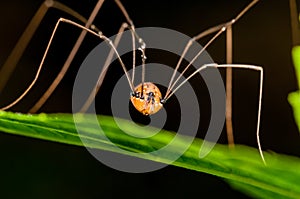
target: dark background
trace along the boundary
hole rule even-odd
[[[140,174],[123,173],[107,167],[97,161],[83,148],[4,134],[0,134],[0,151],[1,163],[0,194],[1,198],[13,198],[17,197],[30,198],[111,198],[126,196],[134,198],[177,197],[199,197],[210,194],[211,199],[218,196],[238,198],[248,198],[242,194],[233,190],[221,179],[209,175],[170,166],[155,172]],[[234,38],[234,63],[247,63],[263,66],[265,77],[262,107],[261,142],[263,149],[296,156],[300,155],[300,145],[299,133],[293,119],[292,110],[287,101],[287,94],[298,89],[291,59],[291,50],[292,44],[288,1],[262,0],[236,23],[233,30]],[[136,27],[153,26],[174,29],[191,37],[212,26],[228,21],[246,6],[251,1],[241,0],[219,1],[215,0],[199,1],[188,0],[175,2],[158,0],[146,1],[124,1],[123,2]],[[234,107],[233,111],[235,139],[236,143],[257,147],[255,135],[258,88],[258,77],[257,72],[238,70],[234,71]],[[46,16],[18,65],[5,90],[1,93],[0,104],[7,104],[23,91],[34,76],[51,33],[59,16],[71,17],[61,12],[52,10]],[[31,18],[43,1],[15,1],[1,1],[0,12],[0,63],[3,64]],[[15,111],[26,112],[41,95],[54,78],[80,32],[76,28],[61,26],[44,69],[34,90],[11,110]],[[77,69],[84,58],[100,41],[92,37],[87,37],[69,72],[53,95],[42,108],[41,112],[70,112],[72,88]],[[94,23],[108,36],[115,34],[125,19],[113,1],[107,0]],[[110,96],[109,92],[122,73],[121,68],[112,68],[109,73],[97,99],[100,114],[109,114],[108,105]],[[225,63],[225,38],[223,34],[209,47],[208,51],[216,63]],[[97,1],[73,1],[61,0],[87,18]],[[206,128],[209,115],[202,120],[198,134],[199,138],[204,135],[202,129]],[[171,65],[176,64],[176,57],[173,61],[162,59],[161,62]],[[219,143],[226,143],[226,134],[222,133]],[[160,60],[161,56],[155,57],[155,52],[148,62]],[[201,114],[206,111],[204,102],[200,103]],[[195,88],[199,96],[204,88]],[[169,104],[170,109],[176,109],[176,105]],[[199,42],[204,45],[207,38]],[[190,81],[196,84],[197,79]],[[167,127],[172,130],[172,124]]]

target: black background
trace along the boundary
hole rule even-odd
[[[107,167],[97,161],[83,148],[76,147],[16,136],[0,134],[1,179],[0,184],[1,196],[9,197],[38,198],[113,198],[125,196],[135,198],[176,197],[202,197],[209,194],[211,198],[219,196],[238,198],[248,198],[242,194],[233,190],[221,179],[209,175],[170,166],[155,172],[140,174],[123,173]],[[288,1],[262,0],[236,23],[233,30],[234,38],[234,62],[259,65],[264,68],[265,76],[262,106],[261,141],[263,149],[298,156],[300,155],[299,143],[300,145],[299,133],[293,119],[292,110],[287,101],[287,94],[298,89],[291,59],[292,44]],[[122,1],[137,28],[150,26],[174,29],[191,37],[210,27],[227,21],[233,17],[250,2],[245,0],[216,1],[196,1],[188,0],[175,2],[154,0],[150,1]],[[236,143],[257,147],[255,135],[258,88],[258,77],[257,72],[238,70],[234,72],[234,107],[233,111],[235,138]],[[33,78],[51,33],[59,16],[71,18],[62,12],[51,10],[46,16],[18,65],[5,90],[1,93],[0,104],[7,104],[22,92]],[[3,64],[31,18],[43,1],[14,1],[1,2],[0,11],[0,63]],[[26,112],[41,95],[42,91],[47,88],[59,70],[80,32],[75,28],[64,25],[59,30],[43,71],[34,90],[11,110],[15,111]],[[71,103],[72,85],[78,68],[84,57],[100,42],[92,37],[87,37],[69,72],[53,95],[42,108],[41,112],[71,112]],[[107,0],[100,11],[95,23],[108,37],[115,34],[125,19],[113,1]],[[114,68],[110,70],[98,97],[99,113],[109,114],[108,105],[110,96],[109,92],[122,73],[121,68]],[[207,49],[216,63],[225,63],[225,38],[223,34]],[[61,1],[87,17],[97,1],[70,1]],[[174,66],[176,59],[174,61],[166,60],[160,61]],[[224,132],[219,143],[226,143],[226,136]],[[149,62],[158,60],[154,53],[153,57],[149,58]],[[206,111],[205,104],[201,105],[201,114]],[[204,129],[208,119],[202,116]],[[200,128],[198,137],[203,137],[203,132]],[[202,88],[195,88],[200,96]],[[206,39],[199,42],[204,45]],[[171,110],[175,106],[170,103]],[[171,124],[168,128],[173,129]]]

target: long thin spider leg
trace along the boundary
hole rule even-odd
[[[126,10],[122,3],[118,0],[115,0],[115,2],[120,9],[123,14],[125,17],[127,21],[127,23],[131,26],[132,42],[133,40],[132,46],[133,44],[133,58],[132,75],[132,84],[134,84],[135,71],[136,57],[135,46],[135,42],[134,37],[136,37],[135,27],[132,20],[130,19],[129,15]]]
[[[144,95],[144,91],[143,93],[144,90],[145,76],[145,60],[146,62],[145,49],[146,49],[145,46],[140,47],[139,49],[142,53],[141,58],[142,56],[142,82],[141,97],[145,96]]]
[[[175,77],[176,73],[178,70],[186,54],[193,43],[193,42],[197,41],[202,38],[208,35],[221,30],[222,28],[227,27],[230,23],[231,25],[231,21],[229,22],[223,23],[216,26],[210,28],[204,31],[190,39],[188,43],[187,43],[179,60],[175,68],[170,81],[169,84],[167,91],[165,95],[165,99],[171,91],[171,89],[170,89]]]
[[[261,148],[259,132],[260,125],[261,111],[262,94],[263,88],[263,68],[259,66],[250,65],[234,64],[224,64],[220,65],[216,64],[205,64],[199,68],[187,78],[178,85],[172,92],[167,99],[163,99],[166,101],[169,98],[183,85],[191,78],[199,72],[207,68],[227,68],[229,67],[234,68],[238,68],[247,69],[256,70],[260,72],[260,79],[259,96],[257,122],[257,128],[256,133],[258,148],[261,157],[265,165],[265,159]]]
[[[248,10],[256,4],[259,0],[254,0],[249,4],[247,4],[249,5],[245,7],[234,19],[235,22],[239,20]]]
[[[80,35],[70,54],[61,70],[56,78],[48,89],[40,99],[30,110],[30,112],[35,112],[43,105],[53,92],[64,76],[69,67],[79,48],[86,34],[87,33],[83,30]],[[95,17],[102,5],[104,1],[105,0],[99,0],[92,13],[85,27],[87,28],[91,26],[91,23]],[[143,40],[135,33],[134,28],[134,27],[131,20],[129,20],[129,22],[132,26],[132,30],[133,30],[135,36],[141,44],[144,44]],[[125,16],[125,17],[129,19],[128,14],[123,12],[126,11],[124,8],[120,7],[121,3],[117,3],[120,8]],[[135,63],[135,52],[133,52],[134,61]],[[133,82],[134,81],[129,85],[132,86]],[[134,43],[133,41],[133,45],[135,45]]]
[[[51,0],[45,0],[39,8],[32,19],[31,20],[23,33],[17,42],[0,71],[1,76],[0,81],[0,92],[2,91],[19,61],[28,45],[32,37],[36,31],[39,25],[43,19],[49,9],[50,8],[54,8],[62,11],[69,14],[80,21],[86,24],[87,20],[87,19],[82,16],[74,10],[59,2]],[[98,28],[95,27],[94,30],[98,32]]]
[[[186,71],[194,62],[205,50],[221,33],[225,31],[226,27],[224,27],[218,32],[217,33],[213,38],[205,45],[189,63],[185,68],[180,74],[177,79],[176,79],[172,85],[168,90],[164,98],[170,98],[168,97],[171,91]],[[173,71],[176,72],[176,70]]]
[[[1,76],[0,81],[0,92],[2,91],[10,77],[26,48],[34,33],[48,10],[49,6],[44,2],[39,8],[35,15],[34,16],[21,36],[10,54],[0,71]]]
[[[59,73],[55,79],[47,90],[44,94],[38,101],[29,111],[29,112],[34,113],[38,110],[39,110],[42,105],[43,105],[53,92],[56,88],[64,76],[68,69],[70,65],[86,35],[87,31],[83,29],[68,57],[64,65]],[[105,0],[99,0],[96,5],[91,14],[86,24],[85,25],[86,28],[89,28],[92,24],[92,23],[100,9],[104,1]]]
[[[202,66],[192,73],[189,77],[184,80],[174,89],[170,93],[167,98],[165,98],[162,100],[167,101],[176,91],[190,79],[199,72],[209,67],[217,67],[217,64],[213,63],[214,64],[206,64]]]
[[[258,105],[257,122],[256,135],[257,139],[257,143],[260,155],[264,163],[265,164],[266,164],[264,156],[262,150],[260,142],[260,137],[259,133],[260,127],[261,109],[262,105],[262,101],[263,83],[263,68],[259,66],[245,65],[223,64],[225,65],[218,65],[219,68],[225,68],[229,67],[234,68],[244,68],[249,69],[256,70],[260,72],[260,81],[259,94]]]
[[[143,41],[135,31],[135,27],[132,20],[130,18],[125,8],[119,0],[115,0],[116,3],[125,17],[127,22],[123,24],[119,30],[115,40],[114,42],[114,46],[117,47],[125,28],[129,28],[131,32],[132,39],[133,57],[132,73],[131,80],[133,86],[134,84],[135,73],[136,55],[136,50],[135,52],[136,46],[135,39],[137,39],[141,46],[139,48],[140,50],[143,49],[142,51],[143,55],[142,56],[143,66],[143,70],[142,74],[144,74],[145,62],[145,56],[146,58],[144,51],[145,47],[145,43]],[[103,68],[101,72],[97,81],[97,83],[93,89],[87,100],[81,109],[80,112],[86,112],[87,110],[90,106],[101,86],[105,77],[107,71],[113,55],[114,53],[113,49],[112,48],[107,58]],[[141,78],[144,79],[144,77]],[[134,90],[131,91],[134,92]]]
[[[294,47],[295,48],[300,45],[300,40],[299,36],[300,34],[299,21],[299,17],[297,8],[297,4],[296,0],[290,0],[289,4],[290,6],[290,19],[291,23],[292,41],[292,47],[293,47],[292,51],[294,51]],[[300,73],[299,72],[299,69],[296,67],[295,66],[296,74]],[[298,86],[300,89],[300,78],[296,78],[298,79]]]
[[[186,54],[193,43],[193,42],[197,41],[202,38],[206,36],[215,32],[220,31],[220,30],[228,25],[228,21],[227,23],[223,23],[208,29],[201,33],[196,36],[195,36],[189,40],[189,41],[186,45],[181,56],[180,57],[179,61],[178,61],[171,78],[169,83],[167,91],[165,95],[165,99],[171,91],[171,89],[170,89],[175,77],[176,73],[178,70]]]
[[[87,23],[88,19],[87,19],[81,15],[80,14],[69,7],[57,1],[47,0],[45,1],[50,1],[50,2],[54,3],[53,4],[52,7],[62,11],[74,17],[79,20],[79,21],[83,23]],[[100,31],[93,23],[91,26],[91,27],[93,30],[97,32]]]
[[[108,43],[113,50],[117,57],[126,76],[130,87],[133,92],[134,88],[134,87],[132,83],[131,84],[131,80],[124,63],[121,58],[117,50],[112,41],[100,32],[98,34],[79,24],[70,20],[64,19],[62,17],[63,22],[65,22],[74,25],[91,33],[93,33],[98,36],[102,39],[108,42]]]
[[[125,73],[129,84],[132,90],[133,90],[133,86],[131,82],[130,78],[127,72],[127,70],[118,52],[114,46],[112,41],[101,33],[102,32],[97,33],[77,23],[67,19],[61,18],[60,18],[56,24],[55,28],[54,28],[53,32],[49,41],[43,57],[36,74],[34,79],[27,89],[25,90],[23,94],[10,104],[0,109],[1,110],[6,110],[13,106],[21,100],[30,90],[36,82],[38,78],[44,63],[46,57],[53,40],[54,37],[60,23],[62,22],[66,23],[71,24],[88,32],[102,39],[107,42],[112,49],[113,49],[116,54],[119,61]]]
[[[225,113],[226,113],[225,117],[226,121],[226,126],[227,138],[229,147],[234,147],[233,125],[232,122],[232,69],[233,68],[229,67],[227,68],[226,69],[226,108]],[[232,64],[232,26],[229,26],[226,30],[226,63],[228,64]]]
[[[135,48],[136,50],[135,36],[133,31],[131,31],[132,41],[133,54],[133,58],[132,73],[132,84],[134,85],[135,72],[136,60],[136,53]],[[133,29],[134,31],[134,28]]]
[[[83,106],[80,110],[80,112],[86,112],[87,110],[90,106],[99,90],[101,86],[106,75],[107,71],[109,67],[114,54],[115,54],[114,50],[112,49],[111,49],[108,56],[107,57],[101,72],[99,76],[96,84]],[[117,48],[122,36],[122,34],[126,28],[129,28],[129,26],[127,23],[123,23],[119,30],[117,35],[114,41],[114,46]],[[135,37],[131,38],[134,40]],[[133,86],[133,81],[131,81],[132,83]],[[134,45],[133,47],[135,47]]]
[[[173,87],[174,87],[177,82],[171,83],[175,80],[174,79],[176,72],[179,68],[179,66],[180,66],[184,56],[187,52],[190,47],[194,41],[196,41],[206,36],[215,32],[219,31],[225,27],[226,28],[230,26],[231,26],[243,16],[250,8],[256,4],[259,0],[254,0],[243,9],[235,18],[225,23],[223,23],[208,29],[201,33],[195,36],[191,39],[190,40],[185,47],[184,51],[177,64],[173,74],[170,81],[166,94],[164,98],[168,98],[168,96],[172,89],[170,88]],[[190,66],[193,63],[189,63],[189,64],[186,68]],[[196,56],[199,57],[201,54],[198,53]],[[176,79],[179,79],[183,74],[181,73],[179,78]],[[186,71],[185,69],[184,72]]]
[[[178,61],[173,73],[168,86],[167,91],[164,98],[168,97],[168,96],[171,91],[171,89],[170,89],[175,77],[176,73],[176,70],[177,72],[179,68],[183,59],[188,51],[194,40],[195,39],[190,39],[186,46],[185,47],[183,52],[180,57],[179,61]]]
[[[290,9],[290,16],[291,22],[292,38],[292,42],[293,46],[300,45],[300,41],[299,34],[300,36],[299,21],[297,7],[297,5],[296,0],[291,0],[289,1]]]
[[[145,75],[145,62],[146,58],[145,53],[146,45],[142,38],[136,33],[134,24],[122,3],[121,4],[120,0],[115,0],[116,3],[122,12],[126,19],[129,24],[130,24],[131,28],[132,34],[135,34],[134,35],[138,41],[140,45],[140,46],[138,49],[142,51],[142,68],[143,70],[142,75],[142,79],[144,79]],[[135,71],[135,50],[133,50],[133,62],[132,79],[132,83],[134,83]],[[135,41],[133,46],[134,48],[132,49],[135,49]],[[142,84],[144,83],[142,80]]]
[[[125,65],[118,52],[112,41],[104,35],[103,36],[102,32],[97,33],[75,22],[67,19],[61,18],[60,21],[63,22],[68,23],[84,30],[88,32],[93,34],[93,35],[97,36],[101,39],[102,39],[108,43],[109,45],[113,50],[116,55],[118,60],[121,65],[122,68],[125,74],[130,87],[132,91],[134,91],[134,87],[132,83],[131,84],[131,80]]]
[[[4,107],[3,106],[0,110],[6,110],[10,108],[16,104],[29,92],[36,82],[39,76],[41,70],[47,53],[50,46],[51,42],[52,41],[57,28],[59,23],[57,23],[54,29],[50,39],[50,42],[49,42],[44,55],[37,71],[35,77],[31,83],[28,87],[18,98],[8,105]]]

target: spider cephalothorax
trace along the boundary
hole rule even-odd
[[[145,115],[149,115],[153,114],[157,112],[161,109],[163,105],[162,100],[162,96],[160,91],[158,87],[154,84],[150,82],[144,82],[146,83],[142,83],[135,87],[135,91],[132,94],[130,98],[132,103],[136,109],[140,112]]]

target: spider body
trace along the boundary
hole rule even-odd
[[[144,82],[146,83],[142,83],[135,87],[135,89],[130,98],[131,101],[135,108],[140,112],[145,115],[149,115],[153,114],[157,112],[161,109],[163,105],[162,100],[162,96],[160,91],[158,87],[154,84],[150,82]]]

